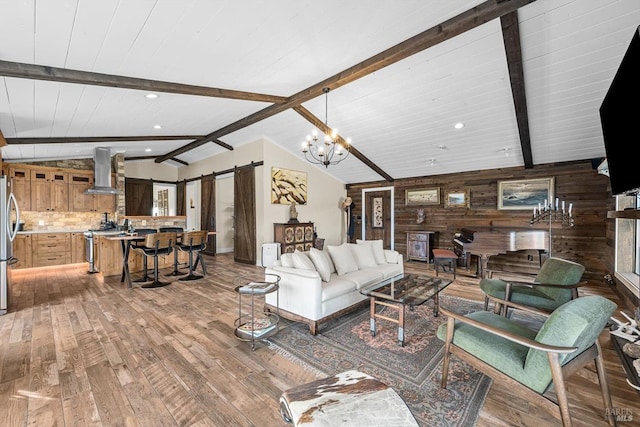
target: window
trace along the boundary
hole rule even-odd
[[[616,242],[615,265],[615,276],[619,280],[636,296],[640,296],[640,248],[638,247],[640,243],[640,219],[618,218],[616,221]],[[640,193],[637,195],[616,197],[616,208],[618,211],[628,209],[640,209]]]

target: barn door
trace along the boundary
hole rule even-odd
[[[255,169],[253,165],[249,165],[235,168],[234,179],[234,209],[235,223],[234,246],[234,261],[239,262],[246,263],[255,265],[257,260],[255,203]]]

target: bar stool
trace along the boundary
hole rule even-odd
[[[148,277],[147,258],[143,256],[143,276],[140,278],[133,281],[137,283],[149,282],[150,278]],[[145,236],[153,233],[157,233],[156,229],[143,228],[141,229],[136,229],[135,232],[138,236]],[[144,241],[131,241],[131,249],[139,249],[144,246]]]
[[[179,271],[178,267],[179,263],[178,258],[178,252],[174,250],[174,270],[170,273],[166,275],[169,276],[178,276],[186,274],[184,273]],[[160,232],[169,232],[182,233],[184,228],[180,227],[161,227],[157,230]]]
[[[434,259],[434,266],[436,273],[437,277],[439,272],[439,267],[442,262],[448,262],[451,270],[453,271],[453,277],[455,281],[456,275],[456,265],[458,257],[453,251],[446,249],[433,249],[432,251]],[[445,266],[443,264],[443,272]]]
[[[153,282],[142,285],[142,288],[152,288],[165,286],[169,284],[168,282],[161,282],[158,277],[159,276],[158,257],[161,255],[168,255],[173,251],[176,240],[176,232],[166,232],[162,233],[154,233],[146,235],[144,245],[134,249],[142,252],[145,257],[145,265],[147,257],[154,257],[154,278]]]
[[[202,251],[206,248],[207,236],[208,233],[205,229],[200,231],[192,231],[186,232],[182,235],[180,243],[178,245],[179,250],[189,253],[189,274],[186,276],[179,279],[181,281],[186,281],[199,279],[208,273],[202,256]],[[194,269],[193,254],[197,253],[197,262],[199,261],[203,272],[203,276],[201,276],[194,274]]]

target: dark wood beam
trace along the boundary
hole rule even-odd
[[[359,63],[291,96],[283,103],[275,104],[217,130],[206,136],[156,159],[157,163],[198,147],[210,141],[251,125],[323,94],[323,89],[327,87],[333,89],[340,87],[438,44],[504,15],[511,13],[536,0],[488,0],[452,18]]]
[[[532,151],[526,97],[524,74],[522,59],[521,44],[517,11],[514,11],[506,15],[501,16],[501,24],[509,74],[513,100],[515,111],[524,164],[525,169],[533,167]]]
[[[7,141],[4,137],[1,130],[0,131],[0,147],[6,146],[7,145]]]
[[[125,156],[124,160],[126,161],[145,160],[149,160],[154,159],[157,157],[155,156],[145,156],[127,157]],[[169,160],[171,160],[184,165],[188,167],[189,163],[176,158],[172,158]]]
[[[108,142],[129,142],[152,141],[188,140],[196,139],[202,137],[195,135],[154,135],[150,136],[116,136],[94,137],[63,137],[19,138],[7,138],[7,142],[11,145],[40,144],[63,143],[85,143]]]
[[[38,138],[7,138],[8,144],[22,145],[27,144],[41,144],[64,143],[85,143],[108,142],[129,142],[152,141],[183,140],[191,140],[201,138],[203,136],[185,135],[154,135],[150,136],[123,136],[101,137],[64,137],[60,138],[56,137]],[[211,141],[231,151],[235,150],[232,146],[216,139]]]
[[[339,134],[336,141],[344,147],[349,147],[349,152],[355,157],[388,181],[393,183],[394,179],[368,158],[360,152],[352,145],[347,143]],[[293,107],[294,110],[321,131],[325,134],[330,134],[333,130],[321,120],[301,105]]]
[[[279,96],[200,86],[114,75],[75,70],[23,63],[0,61],[0,76],[50,81],[77,84],[82,84],[100,86],[115,87],[153,92],[159,92],[201,96],[262,102],[273,103],[285,102],[286,98]]]

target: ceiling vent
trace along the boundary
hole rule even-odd
[[[111,187],[111,153],[110,148],[99,147],[94,149],[94,186],[86,190],[86,194],[117,194],[120,192],[115,188]]]

